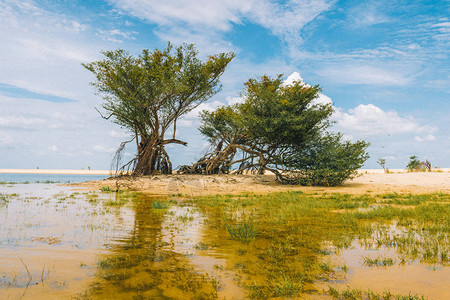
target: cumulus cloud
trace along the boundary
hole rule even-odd
[[[304,81],[301,75],[297,72],[294,72],[285,79],[287,80],[284,80],[283,85],[291,85],[295,82],[299,82],[298,81],[302,82],[305,86],[309,87],[312,85],[310,85]],[[316,104],[320,104],[322,105],[333,104],[331,98],[322,93],[318,93],[318,97],[311,103]]]
[[[342,109],[338,108],[332,118],[337,121],[339,127],[349,131],[358,133],[358,135],[367,137],[374,136],[378,136],[395,134],[414,133],[426,133],[430,134],[438,130],[436,127],[425,125],[420,125],[413,117],[402,117],[395,111],[385,111],[378,107],[372,104],[362,104],[346,112]]]
[[[303,78],[301,77],[300,73],[296,72],[293,72],[293,73],[289,75],[283,83],[285,85],[292,85],[293,83],[298,81],[303,82]],[[308,86],[310,85],[308,84],[304,83]]]

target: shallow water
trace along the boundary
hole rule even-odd
[[[129,207],[125,207],[115,210],[109,210],[101,205],[99,201],[106,200],[112,195],[103,195],[99,198],[94,194],[83,191],[77,192],[62,186],[43,184],[18,184],[0,186],[0,194],[7,195],[7,201],[0,205],[0,264],[0,294],[2,299],[30,298],[30,299],[68,296],[87,287],[89,279],[95,275],[97,256],[106,251],[108,243],[113,243],[116,239],[128,235],[128,231],[134,221],[134,211]]]
[[[446,299],[450,294],[450,268],[446,264],[420,262],[420,258],[401,260],[405,256],[394,247],[378,246],[353,237],[347,247],[336,247],[326,238],[342,234],[342,230],[308,210],[292,209],[286,204],[281,206],[282,214],[278,215],[274,210],[256,205],[251,198],[238,200],[238,205],[233,204],[236,199],[224,200],[229,207],[177,198],[159,199],[150,195],[94,192],[51,184],[17,184],[0,186],[0,299],[78,299],[201,298],[240,299],[251,296],[256,297],[270,288],[280,295],[295,295],[301,290],[299,298],[327,298],[329,286],[342,290],[348,287],[382,293],[388,290],[393,294],[411,294],[424,295],[433,299]],[[311,272],[316,277],[307,277],[302,288],[295,285],[294,278],[286,270],[304,277],[309,275],[308,267],[319,261],[327,262],[333,270],[323,269],[323,275]],[[231,223],[238,224],[249,220],[256,224],[255,235],[250,230],[248,239],[233,238]],[[394,261],[392,266],[367,266],[363,257],[374,259],[378,257],[390,257]],[[387,227],[394,233],[402,233],[395,223]],[[375,229],[371,239],[380,234]],[[295,212],[289,220],[289,212]]]
[[[0,193],[9,199],[0,206],[0,217],[3,221],[0,226],[0,299],[46,299],[54,297],[100,299],[108,298],[159,297],[218,297],[231,299],[243,297],[243,290],[234,283],[231,274],[220,269],[225,260],[202,245],[205,219],[194,207],[171,202],[159,202],[155,198],[142,196],[120,206],[115,204],[115,193],[94,193],[51,184],[19,184],[0,186]],[[162,203],[163,208],[159,209],[155,202]]]
[[[44,174],[22,173],[0,173],[0,184],[15,183],[76,183],[96,180],[100,180],[110,177],[107,175],[102,175],[80,174]]]
[[[406,262],[402,262],[397,251],[393,248],[382,247],[365,249],[358,242],[354,242],[350,248],[342,250],[328,258],[328,260],[338,266],[346,266],[349,270],[340,276],[334,281],[332,280],[320,283],[316,283],[319,289],[327,290],[330,286],[340,290],[346,290],[347,288],[358,289],[364,291],[370,290],[379,294],[389,291],[393,294],[425,296],[431,299],[448,299],[450,295],[450,268],[439,263],[424,263],[417,260],[410,260]],[[372,259],[381,258],[392,258],[394,265],[386,266],[381,265],[371,266],[367,265],[364,261],[365,256]]]

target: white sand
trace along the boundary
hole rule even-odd
[[[111,189],[131,189],[158,195],[182,194],[192,196],[218,194],[235,194],[247,192],[259,194],[292,190],[300,190],[308,193],[321,192],[359,194],[370,193],[375,194],[394,193],[433,193],[437,192],[450,193],[450,172],[438,172],[391,173],[375,172],[371,173],[364,171],[360,176],[338,187],[310,187],[286,185],[282,185],[275,182],[275,176],[271,175],[168,175],[146,176],[134,178],[128,177],[83,183],[79,185],[91,188],[100,188],[108,185]]]

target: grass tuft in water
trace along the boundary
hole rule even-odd
[[[169,203],[167,202],[158,201],[154,201],[153,203],[152,201],[152,208],[155,209],[167,209],[169,207]]]
[[[234,225],[226,225],[227,230],[232,238],[240,241],[244,243],[248,243],[255,239],[257,235],[257,231],[254,227],[252,223],[244,222],[243,223],[239,223]]]
[[[368,257],[362,257],[363,259],[363,265],[370,267],[385,266],[383,267],[395,265],[394,264],[395,262],[395,260],[391,258],[378,258],[372,259]]]
[[[383,292],[381,294],[370,290],[364,291],[360,289],[353,289],[347,286],[346,290],[339,290],[333,287],[329,286],[327,294],[334,299],[364,300],[366,299],[375,300],[387,299],[398,300],[426,300],[425,296],[420,296],[411,294],[405,295],[395,295],[388,291]]]

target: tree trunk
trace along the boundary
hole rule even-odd
[[[164,145],[160,139],[155,138],[153,139],[142,140],[138,150],[137,162],[134,171],[134,175],[143,175],[166,174],[172,174],[172,164],[167,153],[164,148]]]

